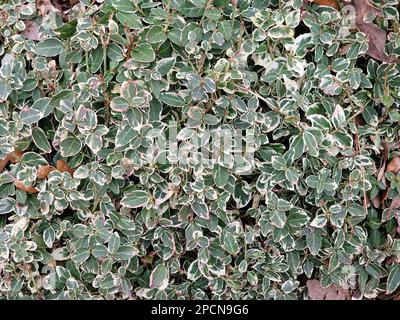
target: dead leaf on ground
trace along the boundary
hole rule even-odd
[[[7,157],[1,160],[0,161],[0,172],[2,172],[7,165],[9,161],[8,157],[6,156]]]
[[[322,288],[320,282],[317,280],[308,280],[306,284],[307,285],[308,293],[309,297],[313,300],[349,300],[350,296],[349,291],[342,288],[338,287],[332,285],[327,288]]]
[[[72,175],[73,174],[75,170],[70,168],[66,162],[64,161],[66,160],[59,159],[61,160],[57,160],[57,162],[56,166],[58,171],[63,172],[68,172]]]
[[[310,3],[313,4],[317,4],[323,6],[328,6],[333,8],[337,10],[339,10],[339,5],[337,1],[335,0],[304,0],[303,2],[303,6],[302,10],[304,10],[305,6]]]
[[[8,164],[10,162],[14,164],[20,161],[21,158],[23,154],[24,153],[20,151],[16,149],[12,152],[7,155],[4,159],[0,160],[0,171],[1,173]]]
[[[24,153],[23,152],[16,149],[14,151],[9,154],[9,156],[10,162],[14,164],[20,161]]]
[[[379,181],[385,183],[385,175],[386,165],[389,153],[389,144],[384,140],[382,141],[383,151],[382,156],[380,164],[380,169],[378,170],[377,179]]]
[[[376,24],[372,23],[368,23],[364,21],[364,17],[369,14],[373,14],[377,16],[382,16],[382,12],[371,4],[370,0],[351,0],[351,5],[353,5],[355,9],[356,15],[356,25],[359,30],[367,35],[369,39],[369,48],[367,54],[373,58],[385,62],[392,63],[396,63],[400,62],[399,58],[388,56],[385,52],[385,45],[387,36],[385,31],[379,28]]]
[[[52,12],[56,13],[59,16],[65,21],[68,21],[68,16],[64,13],[64,9],[62,5],[56,1],[54,1],[54,5],[51,0],[36,0],[36,7],[40,15],[44,17],[45,16],[49,13]]]
[[[378,209],[381,208],[382,204],[382,197],[380,193],[376,196],[375,197],[372,202],[374,207]]]
[[[391,203],[390,209],[396,209],[400,207],[400,197],[397,197],[393,199]]]
[[[335,10],[339,10],[339,6],[337,1],[335,0],[312,0],[308,2],[312,2],[315,3],[319,5],[327,6],[337,9]]]
[[[32,186],[25,186],[21,180],[15,179],[14,182],[15,187],[18,189],[27,193],[38,193],[38,190]]]
[[[46,179],[51,171],[55,170],[56,169],[52,166],[48,165],[39,167],[37,173],[37,178],[42,179]]]
[[[400,170],[400,158],[399,156],[395,156],[390,162],[386,168],[386,172],[391,172],[395,174],[397,174]]]
[[[43,40],[43,38],[40,34],[39,36],[39,26],[35,21],[31,21],[27,20],[29,21],[25,21],[25,30],[23,30],[22,35],[23,35],[28,39],[38,41]]]
[[[387,216],[386,219],[389,220],[392,212],[394,212],[394,216],[398,222],[399,223],[400,223],[399,219],[399,215],[397,211],[396,211],[393,211],[397,209],[400,208],[400,197],[395,197],[392,201],[389,208],[387,212]]]

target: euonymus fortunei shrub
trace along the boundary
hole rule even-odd
[[[400,101],[400,29],[398,0],[307,1],[299,0],[96,0],[65,1],[1,0],[0,11],[0,298],[14,299],[353,299],[396,298],[400,281],[400,145],[399,141]]]

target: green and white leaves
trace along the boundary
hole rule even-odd
[[[126,145],[127,144],[135,138],[137,134],[134,130],[130,125],[127,125],[123,127],[118,129],[118,131],[116,135],[116,139],[115,143],[117,147],[121,147]]]
[[[395,32],[400,20],[395,0],[387,0],[378,8],[364,1],[351,1],[357,7],[356,28],[348,28],[345,12],[302,0],[243,1],[209,0],[105,0],[90,4],[86,0],[59,15],[50,12],[37,15],[32,1],[4,1],[0,6],[2,17],[0,56],[0,267],[0,299],[38,299],[38,283],[42,299],[140,299],[293,300],[306,298],[305,276],[327,291],[342,285],[354,299],[395,298],[400,286],[400,246],[398,213],[400,193],[399,151],[400,129],[400,71],[396,58],[400,53],[400,41]]]
[[[229,179],[229,174],[228,169],[220,165],[216,164],[215,164],[213,168],[213,175],[215,184],[219,187],[224,187],[228,181]]]
[[[160,26],[154,26],[150,28],[147,33],[146,38],[149,43],[159,43],[165,41],[167,38],[167,36],[163,30]]]
[[[60,142],[60,146],[61,154],[64,157],[68,157],[76,155],[80,151],[82,147],[82,143],[79,138],[75,137],[67,137]]]
[[[165,75],[174,67],[176,60],[176,58],[172,57],[171,58],[167,58],[161,59],[157,62],[156,69],[161,75]]]
[[[387,282],[387,286],[386,290],[388,294],[393,293],[400,285],[400,265],[398,264],[393,264],[391,268],[389,273]]]
[[[138,62],[143,63],[149,63],[154,61],[155,59],[155,53],[151,45],[146,43],[143,43],[138,46],[133,51],[132,49],[131,55],[132,59]]]
[[[150,277],[150,288],[156,288],[160,290],[163,290],[167,288],[169,281],[169,271],[166,265],[162,263],[156,266],[152,271]]]
[[[46,245],[48,248],[52,248],[54,242],[56,237],[55,230],[51,227],[49,227],[44,231],[43,236],[43,240]]]
[[[126,13],[135,13],[136,10],[135,9],[133,2],[130,0],[113,0],[111,3],[112,6],[118,11]]]
[[[238,253],[239,249],[239,244],[237,240],[232,233],[228,231],[228,232],[225,233],[224,238],[223,245],[226,251],[228,251],[229,254],[233,254],[234,255]]]
[[[307,246],[313,256],[317,255],[321,248],[322,244],[322,238],[320,234],[317,231],[313,231],[313,232],[309,234],[306,236],[306,240]]]
[[[311,156],[316,157],[319,155],[318,144],[316,139],[312,132],[308,131],[310,130],[305,130],[303,134],[303,137],[305,145],[307,148],[308,152]]]
[[[38,127],[37,127],[33,129],[32,136],[34,142],[37,147],[42,151],[46,153],[50,153],[52,149],[51,150],[51,146],[48,140],[46,135],[42,129]]]
[[[199,199],[195,199],[191,205],[191,207],[195,214],[200,217],[205,219],[209,219],[209,210],[205,202]]]
[[[81,264],[87,260],[90,256],[90,253],[88,249],[84,248],[79,248],[72,257],[72,261],[77,264]]]
[[[20,113],[20,118],[22,122],[28,125],[30,125],[36,123],[43,117],[42,112],[33,108],[24,108]]]
[[[5,198],[0,199],[0,215],[3,215],[11,212],[14,210],[15,200],[11,198],[7,197],[3,197]]]
[[[35,53],[41,56],[48,57],[54,57],[58,55],[63,51],[64,47],[63,43],[58,39],[55,38],[51,38],[38,42],[34,48]]]
[[[10,84],[7,80],[1,79],[0,80],[0,101],[3,101],[7,99],[9,95],[12,91],[12,88]]]
[[[121,200],[121,204],[126,207],[131,208],[136,208],[146,206],[147,204],[150,200],[148,193],[145,191],[140,190],[136,190],[132,192],[131,192],[123,197]]]
[[[161,93],[159,100],[169,106],[176,107],[182,107],[186,105],[185,99],[179,95],[175,93],[169,92],[164,92],[166,93]]]
[[[133,12],[127,13],[120,11],[118,11],[116,15],[117,18],[121,25],[126,26],[131,29],[141,29],[143,26],[143,24],[141,20],[138,15]],[[128,10],[130,9],[128,8],[127,8]]]

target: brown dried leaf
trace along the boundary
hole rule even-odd
[[[8,155],[11,163],[15,164],[16,163],[20,161],[24,153],[16,149]]]
[[[9,161],[9,159],[7,155],[4,159],[0,160],[0,172],[2,172],[7,165]]]
[[[75,170],[70,168],[66,162],[64,161],[66,160],[59,159],[61,160],[57,160],[57,162],[56,166],[58,171],[63,172],[68,172],[72,175],[73,174]]]
[[[397,174],[400,170],[400,158],[399,156],[395,156],[390,162],[387,166],[386,168],[386,172],[391,172]]]
[[[373,58],[381,61],[391,63],[395,63],[400,62],[398,58],[388,56],[385,52],[386,32],[373,23],[366,23],[363,18],[368,14],[373,14],[377,16],[382,16],[381,11],[372,5],[369,0],[352,0],[350,4],[354,6],[356,14],[356,25],[359,30],[367,35],[369,39],[369,48],[367,54]]]
[[[303,11],[308,3],[312,3],[324,6],[328,6],[333,8],[339,11],[339,5],[337,0],[303,0],[303,6],[301,10]]]
[[[327,288],[322,288],[320,282],[317,280],[308,280],[306,284],[307,285],[308,293],[309,297],[313,300],[349,300],[350,296],[349,291],[342,288],[338,287],[332,285]]]
[[[80,1],[78,0],[69,0],[69,3],[71,7]]]
[[[38,190],[32,186],[25,186],[22,181],[18,180],[19,179],[14,179],[14,184],[17,189],[24,191],[27,193],[38,193]]]
[[[319,5],[328,6],[333,8],[337,10],[339,10],[339,6],[337,1],[335,0],[311,0],[309,1],[315,3]]]
[[[379,208],[381,207],[382,203],[382,197],[379,193],[373,200],[372,203],[373,201],[373,206],[378,209]]]
[[[386,182],[385,179],[385,171],[387,159],[388,159],[389,151],[390,146],[389,145],[386,141],[387,140],[383,140],[382,143],[383,151],[381,160],[380,164],[380,168],[377,175],[377,180],[384,183]]]
[[[48,165],[44,166],[40,166],[37,173],[37,177],[40,179],[46,179],[51,171],[55,170],[56,169],[52,166]]]
[[[400,207],[400,197],[397,197],[393,199],[390,206],[390,210],[396,209]]]
[[[14,164],[20,161],[21,158],[23,154],[24,153],[20,151],[16,149],[12,152],[7,155],[4,159],[0,160],[0,171],[1,173],[8,164],[10,162]]]
[[[27,39],[34,40],[38,41],[43,40],[43,37],[39,35],[39,25],[34,21],[28,21],[30,20],[24,22],[26,27],[25,29],[22,33]]]

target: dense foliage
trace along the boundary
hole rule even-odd
[[[396,298],[400,281],[400,109],[400,70],[397,57],[400,53],[399,0],[308,1],[298,0],[96,0],[64,1],[2,0],[0,10],[0,298],[67,299],[352,299]],[[213,133],[235,132],[222,142]],[[224,145],[240,148],[231,154]],[[177,133],[176,142],[170,143],[174,129]]]

